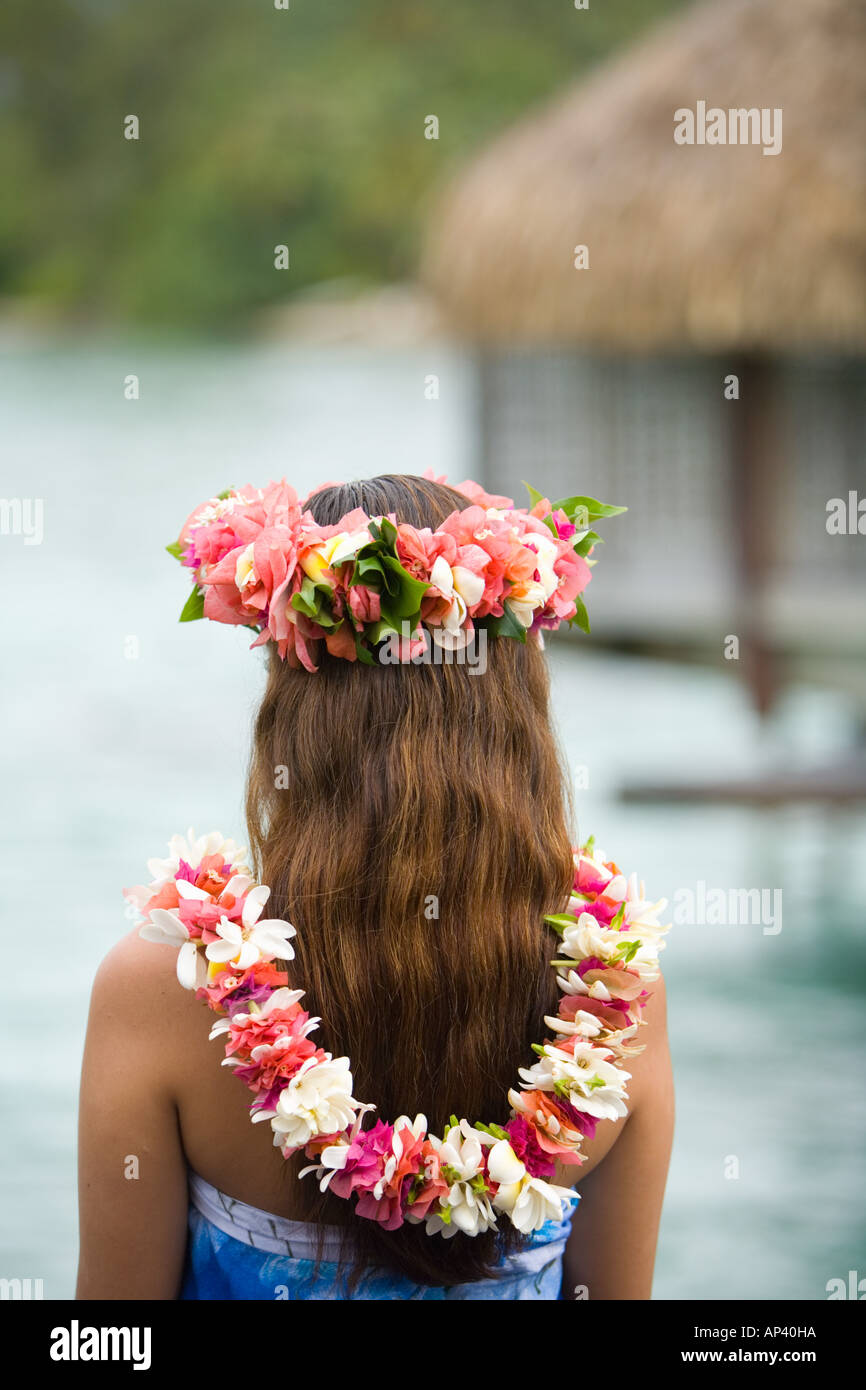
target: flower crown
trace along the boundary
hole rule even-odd
[[[510,1117],[503,1126],[452,1117],[442,1136],[430,1133],[424,1115],[362,1127],[365,1114],[376,1107],[354,1098],[350,1058],[335,1058],[310,1038],[319,1022],[299,1006],[304,991],[288,989],[288,975],[273,962],[293,959],[291,923],[261,917],[270,889],[254,885],[241,849],[216,832],[196,840],[191,829],[188,840],[174,836],[167,859],[147,862],[154,882],[124,893],[145,919],[142,938],[179,947],[178,979],[219,1016],[209,1035],[224,1041],[225,1061],[252,1092],[251,1120],[268,1123],[285,1159],[303,1149],[322,1189],[355,1201],[355,1212],[392,1230],[406,1222],[425,1222],[427,1233],[476,1235],[495,1228],[500,1213],[525,1235],[562,1215],[578,1194],[552,1183],[556,1164],[581,1165],[583,1138],[593,1138],[598,1120],[624,1117],[628,1074],[618,1061],[643,1050],[633,1044],[667,929],[656,920],[665,903],[648,903],[635,875],[628,878],[589,843],[574,852],[574,882],[567,912],[544,918],[560,938],[559,958],[552,960],[561,994],[556,1015],[544,1019],[553,1036],[533,1048],[538,1060],[519,1071],[520,1090],[509,1090]]]
[[[626,510],[580,495],[552,503],[527,485],[532,509],[517,508],[511,498],[491,495],[469,480],[456,488],[471,499],[472,506],[452,512],[436,530],[397,523],[394,515],[371,517],[357,508],[334,525],[320,526],[284,479],[259,490],[251,486],[228,490],[195,509],[168,550],[193,572],[195,587],[181,614],[181,622],[201,618],[250,627],[259,633],[252,646],[275,642],[281,659],[317,671],[318,644],[323,641],[330,655],[373,664],[373,650],[386,642],[389,660],[410,661],[426,646],[425,629],[439,645],[453,649],[467,645],[476,629],[525,641],[527,630],[557,627],[562,621],[590,630],[581,594],[590,580],[591,553],[599,538],[592,524]]]

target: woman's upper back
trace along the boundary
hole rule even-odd
[[[193,993],[178,987],[174,949],[141,940],[135,929],[117,944],[102,963],[94,986],[89,1037],[93,1067],[103,1073],[110,1053],[118,1087],[124,1093],[127,1107],[133,1114],[144,1097],[157,1095],[175,1117],[179,1150],[184,1165],[216,1189],[252,1207],[292,1220],[304,1220],[306,1208],[299,1198],[299,1184],[293,1178],[268,1129],[250,1123],[250,1096],[228,1067],[222,1066],[223,1050],[209,1035],[212,1017]],[[632,1114],[639,1105],[652,1102],[667,1055],[664,988],[661,976],[646,1010],[648,1048],[631,1062],[630,1102]],[[589,1176],[619,1138],[624,1125],[607,1124],[585,1145],[586,1161],[578,1170],[558,1163],[554,1182],[568,1186]],[[134,1133],[129,1130],[127,1147],[134,1149]],[[502,1120],[509,1104],[503,1095]]]

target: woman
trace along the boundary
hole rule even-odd
[[[218,836],[174,844],[168,861],[151,861],[155,883],[130,894],[147,919],[105,958],[94,985],[82,1078],[80,1138],[81,1298],[647,1299],[649,1294],[674,1113],[662,983],[654,962],[661,929],[638,888],[591,852],[572,857],[567,790],[551,730],[541,629],[581,617],[594,518],[616,511],[580,498],[555,507],[537,495],[529,513],[468,483],[458,490],[415,476],[386,476],[317,490],[301,508],[285,483],[225,494],[192,514],[171,551],[194,571],[195,590],[184,614],[252,626],[269,649],[269,680],[256,722],[247,798],[248,827],[260,883],[270,885],[269,917],[235,846]]]

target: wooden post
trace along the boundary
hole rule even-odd
[[[737,570],[737,618],[743,674],[758,712],[763,715],[771,709],[781,685],[779,654],[768,626],[766,607],[769,580],[773,570],[783,512],[782,488],[784,483],[775,375],[771,360],[755,353],[742,356],[733,367],[739,379],[739,400],[725,403],[731,412],[730,457],[732,539]]]

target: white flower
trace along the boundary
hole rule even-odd
[[[358,550],[372,539],[366,527],[353,532],[340,532],[325,543],[325,554],[328,565],[333,568],[343,564],[348,560],[354,558]]]
[[[547,1091],[567,1091],[568,1100],[576,1108],[598,1118],[617,1118],[627,1114],[625,1084],[631,1075],[610,1063],[608,1059],[613,1055],[609,1049],[586,1042],[576,1042],[572,1053],[567,1053],[550,1044],[545,1045],[538,1062],[533,1067],[520,1069],[519,1074],[528,1088]]]
[[[169,857],[165,859],[153,858],[147,861],[147,866],[154,879],[153,892],[166,881],[174,879],[182,859],[194,869],[198,867],[205,856],[218,854],[236,870],[249,874],[249,869],[246,860],[246,850],[237,846],[233,840],[224,839],[220,831],[212,832],[197,839],[191,827],[186,838],[176,834],[169,842]]]
[[[463,627],[467,619],[468,609],[479,602],[484,592],[484,579],[466,567],[458,565],[452,568],[441,554],[435,561],[430,571],[430,583],[438,589],[443,598],[450,600],[450,606],[442,621],[442,626],[450,633],[455,633]]]
[[[224,915],[215,930],[222,940],[208,944],[205,953],[208,960],[217,963],[230,963],[242,971],[261,960],[283,959],[290,960],[294,958],[294,950],[288,939],[297,933],[293,925],[279,919],[258,920],[271,890],[267,886],[261,885],[250,889],[244,901],[241,924],[231,922]]]
[[[253,1120],[270,1118],[276,1144],[285,1149],[302,1149],[318,1134],[338,1133],[351,1125],[360,1103],[351,1096],[353,1082],[349,1059],[345,1057],[334,1059],[326,1052],[324,1059],[310,1058],[305,1061],[280,1094],[275,1114],[257,1113]]]
[[[544,607],[547,600],[543,586],[539,583],[534,581],[528,581],[516,587],[505,601],[505,606],[523,627],[530,628],[537,610]]]
[[[542,1179],[528,1176],[522,1184],[509,1213],[513,1225],[523,1233],[528,1234],[538,1229],[550,1220],[561,1221],[564,1215],[564,1204],[576,1196],[571,1189],[549,1183]]]
[[[577,961],[595,955],[606,962],[615,953],[617,945],[622,946],[623,938],[620,932],[601,926],[592,914],[582,911],[576,923],[567,925],[563,933],[562,940],[563,952]]]
[[[250,500],[235,493],[231,493],[226,497],[215,497],[202,507],[192,520],[189,529],[194,529],[200,526],[212,523],[231,513],[239,506],[248,506]]]
[[[337,1143],[325,1147],[321,1152],[318,1163],[307,1166],[300,1171],[298,1176],[301,1178],[313,1172],[321,1179],[319,1185],[322,1192],[326,1191],[335,1174],[343,1169],[347,1160],[349,1150],[360,1128],[364,1114],[375,1109],[375,1105],[366,1103],[354,1102],[357,1106],[357,1112],[351,1129],[344,1133]]]
[[[629,917],[628,899],[626,905],[623,930],[603,926],[591,913],[581,912],[576,923],[565,926],[562,938],[562,953],[576,960],[594,956],[606,963],[618,965],[625,948],[632,945],[637,947],[626,960],[622,960],[622,967],[636,972],[642,980],[650,981],[658,977],[658,953],[666,944],[658,938],[668,928],[662,928],[652,919],[664,905],[664,900],[652,906],[641,904],[635,911],[645,911],[646,915],[640,921]],[[597,981],[592,985],[583,989],[575,988],[568,992],[586,992],[596,999],[607,1000],[611,996],[602,982]]]
[[[552,536],[546,537],[540,534],[531,534],[526,536],[523,543],[537,553],[537,569],[539,580],[546,602],[559,586],[559,579],[554,570],[554,564],[560,554],[560,550]]]
[[[499,1140],[491,1149],[488,1158],[488,1172],[491,1180],[500,1185],[492,1200],[494,1206],[509,1215],[513,1225],[524,1234],[528,1234],[544,1225],[549,1220],[562,1220],[564,1203],[576,1195],[570,1189],[547,1183],[542,1179],[531,1177],[525,1166],[517,1157],[508,1140]]]
[[[452,1170],[453,1181],[448,1193],[440,1201],[440,1205],[449,1209],[450,1221],[446,1222],[434,1211],[427,1217],[426,1228],[428,1234],[440,1233],[447,1239],[460,1230],[472,1236],[496,1228],[496,1219],[488,1196],[471,1183],[483,1173],[483,1149],[492,1142],[491,1137],[473,1129],[465,1119],[447,1131],[443,1140],[430,1135],[430,1141],[438,1156],[441,1168],[447,1167]]]
[[[236,587],[241,592],[256,580],[253,561],[254,553],[254,543],[250,543],[241,553],[236,561],[235,580]]]
[[[178,980],[184,989],[194,989],[206,983],[206,967],[196,941],[190,939],[188,929],[175,912],[164,909],[154,908],[149,918],[139,929],[139,934],[142,939],[159,944],[169,944],[179,949],[176,967]],[[184,888],[191,889],[193,885],[183,884]]]
[[[584,1037],[591,1038],[597,1037],[605,1030],[603,1024],[595,1015],[583,1010],[578,1010],[572,1020],[565,1019],[558,1016],[545,1016],[544,1020],[548,1027],[554,1032],[567,1036],[578,1034]]]
[[[355,557],[359,549],[371,539],[369,531],[365,528],[354,532],[340,532],[312,546],[306,548],[300,563],[302,569],[307,576],[317,583],[325,582],[325,571],[336,567]]]

